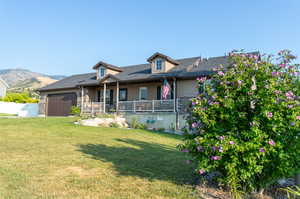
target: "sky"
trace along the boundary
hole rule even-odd
[[[93,72],[92,68],[97,62],[102,61],[118,66],[123,66],[146,63],[146,59],[156,52],[160,52],[176,59],[197,56],[207,57],[221,56],[234,49],[244,49],[248,51],[259,51],[263,53],[275,53],[282,49],[291,49],[295,55],[300,55],[300,0],[253,0],[249,1],[233,0],[143,0],[109,0],[105,1],[97,0],[28,0],[24,1],[16,0],[0,0],[0,69],[15,68],[23,68],[51,75],[68,75]]]

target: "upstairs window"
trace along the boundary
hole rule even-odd
[[[99,71],[99,77],[101,78],[105,76],[106,72],[105,68],[103,67],[101,67]]]
[[[156,60],[156,70],[160,71],[161,69],[162,71],[162,61],[163,60],[160,59]]]

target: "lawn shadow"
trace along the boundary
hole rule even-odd
[[[148,179],[149,180],[160,180],[169,181],[178,184],[190,184],[194,183],[193,165],[186,165],[186,157],[180,152],[173,148],[155,143],[141,141],[130,139],[118,139],[116,140],[121,143],[119,147],[112,146],[108,146],[101,144],[86,144],[78,145],[79,149],[78,150],[94,159],[113,163],[113,166],[120,176],[135,176]]]

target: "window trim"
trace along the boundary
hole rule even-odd
[[[106,68],[102,67],[100,67],[99,70],[99,77],[102,78],[106,75]],[[102,76],[102,72],[103,70],[103,74]]]
[[[139,100],[147,100],[148,98],[148,87],[139,87]],[[146,95],[147,93],[146,99],[142,99],[142,95],[141,97],[142,94],[142,90],[146,90]]]
[[[156,59],[155,62],[155,67],[157,71],[161,71],[163,68],[163,60],[161,59]],[[158,62],[160,62],[160,69],[158,69]]]

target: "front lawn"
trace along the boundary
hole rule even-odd
[[[112,128],[101,128],[77,126],[72,123],[73,118],[56,118],[16,119],[7,119],[1,118],[0,126],[0,198],[11,199],[94,199],[102,198],[115,199],[123,198],[133,199],[152,198],[156,199],[169,198],[197,198],[193,187],[189,184],[193,182],[192,165],[186,165],[184,155],[175,149],[175,145],[181,141],[179,136],[155,133],[142,130],[132,130]]]
[[[0,113],[0,118],[2,116],[6,117],[7,116],[17,116],[14,114],[12,114]]]

